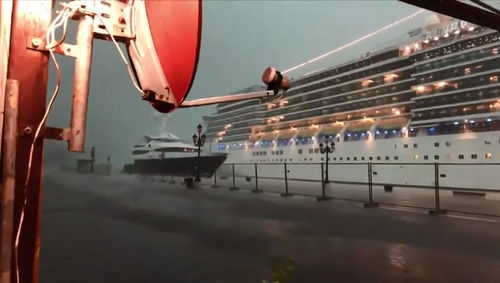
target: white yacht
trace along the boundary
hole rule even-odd
[[[181,140],[180,138],[170,133],[164,135],[155,137],[151,136],[144,136],[144,141],[134,146],[132,153],[133,162],[124,166],[123,173],[146,175],[177,176],[194,176],[196,172],[196,167],[200,165],[200,175],[210,176],[211,177],[227,158],[227,153],[223,152],[212,152],[201,149],[199,160],[198,157],[198,148]]]
[[[368,163],[372,163],[374,183],[394,185],[434,186],[437,179],[441,187],[498,190],[498,174],[500,167],[500,80],[499,32],[447,17],[434,16],[426,26],[412,30],[397,45],[367,53],[356,60],[295,79],[290,90],[278,100],[255,100],[218,105],[216,113],[206,119],[208,123],[207,135],[213,142],[213,150],[229,154],[219,174],[230,174],[233,169],[237,176],[253,177],[256,169],[248,164],[257,164],[259,177],[284,178],[283,163],[287,163],[288,179],[321,180],[321,164],[326,163],[326,156],[320,153],[319,144],[335,142],[335,151],[329,155],[328,173],[330,181],[364,183],[368,181]],[[261,87],[255,86],[246,91],[251,91]]]

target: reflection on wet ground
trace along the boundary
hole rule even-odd
[[[500,282],[500,225],[494,222],[429,216],[416,213],[379,209],[364,209],[359,204],[347,202],[333,202],[319,203],[303,198],[282,198],[265,194],[235,193],[206,187],[189,191],[180,186],[163,183],[142,182],[128,177],[109,177],[66,175],[50,175],[45,177],[45,188],[43,210],[40,282],[124,282],[224,282],[258,282],[269,277],[269,256],[295,260],[296,266],[289,282],[422,282],[454,283],[461,282]]]

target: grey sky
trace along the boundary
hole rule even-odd
[[[197,75],[189,99],[225,94],[260,82],[261,73],[268,65],[283,70],[308,60],[378,29],[418,10],[414,7],[394,1],[204,1],[202,49]],[[111,42],[95,41],[94,50],[86,145],[87,150],[94,145],[101,157],[110,153],[115,161],[123,162],[130,154],[132,146],[145,134],[158,134],[158,125],[154,125],[154,109],[140,99],[130,80],[119,55]],[[424,24],[428,12],[366,41],[290,74],[296,76],[356,57],[405,32],[410,28]],[[47,125],[64,127],[68,126],[72,89],[73,59],[58,57],[63,76],[61,90]],[[215,110],[214,106],[174,111],[168,122],[168,130],[176,135],[189,139],[203,115],[209,115]],[[55,72],[51,65],[49,95],[54,90]],[[61,150],[66,146],[56,145]]]

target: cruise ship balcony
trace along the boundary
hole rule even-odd
[[[293,129],[289,129],[291,130],[281,130],[278,139],[278,146],[285,146],[292,145],[293,143],[293,139],[297,134],[297,130]]]
[[[401,117],[396,117],[381,119],[376,125],[375,139],[383,139],[400,137],[408,133],[407,128],[411,120],[407,117],[403,117],[399,116]]]
[[[318,135],[318,139],[321,141],[324,137],[331,137],[335,138],[336,141],[340,141],[340,135],[344,129],[345,125],[343,122],[339,122],[332,125],[328,125],[324,126],[323,127]]]
[[[365,140],[369,139],[369,132],[371,128],[374,124],[375,123],[373,119],[362,119],[364,120],[352,121],[351,121],[347,127],[344,132],[343,139],[344,137],[343,141],[354,141]]]
[[[308,128],[300,130],[297,134],[295,138],[295,141],[297,145],[304,145],[314,143],[314,138],[319,130],[318,129],[317,127],[310,127],[312,128]]]

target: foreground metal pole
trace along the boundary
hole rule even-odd
[[[233,183],[232,187],[229,188],[229,190],[234,191],[234,190],[238,190],[240,188],[236,187],[236,182],[235,169],[235,165],[233,162],[232,167],[232,183]]]
[[[368,166],[368,188],[369,198],[367,203],[364,203],[364,207],[366,207],[366,208],[379,206],[379,204],[374,202],[373,199],[373,177],[372,168],[372,164],[371,162],[367,164]]]
[[[68,150],[75,152],[83,152],[84,150],[88,104],[90,78],[93,47],[94,17],[88,15],[85,15],[81,17],[79,22],[76,43],[78,50],[78,56],[76,57],[74,79],[73,96],[71,113],[70,128],[68,142]],[[90,5],[94,1],[87,1]]]
[[[259,189],[258,174],[258,167],[257,163],[254,163],[255,180],[255,189],[251,191],[253,192],[251,193],[258,193],[263,191]]]
[[[34,141],[33,134],[41,121],[45,111],[48,71],[49,54],[36,48],[43,48],[44,44],[39,45],[35,44],[40,41],[44,42],[47,30],[52,20],[53,1],[29,1],[13,0],[13,4],[10,48],[8,68],[8,79],[15,80],[19,82],[19,96],[18,125],[31,129],[17,139],[16,158],[16,171],[14,209],[14,233],[17,232],[24,201],[27,200],[18,248],[18,267],[20,276],[19,283],[38,283],[38,271],[40,243],[42,165],[44,140],[40,138]],[[28,186],[25,186],[28,174],[28,163],[31,145],[35,142]],[[16,267],[13,263],[11,267],[12,274],[16,274]],[[11,282],[15,282],[15,276],[11,276]]]
[[[4,121],[5,125],[3,135],[3,140],[2,144],[3,150],[3,156],[2,165],[3,169],[2,180],[2,191],[1,195],[2,205],[1,209],[2,225],[0,264],[1,272],[0,282],[11,282],[11,264],[14,229],[14,201],[16,169],[15,167],[16,161],[17,127],[18,112],[19,92],[19,86],[17,81],[13,80],[7,80],[6,87],[6,97],[4,115]]]
[[[439,173],[439,163],[435,162],[437,163],[434,163],[434,177],[435,189],[434,187],[435,193],[435,210],[431,210],[430,209],[429,214],[433,214],[437,215],[442,214],[446,214],[446,210],[442,210],[440,206],[440,192]]]
[[[293,195],[289,193],[288,178],[288,172],[287,163],[284,163],[284,169],[285,185],[285,193],[282,193],[281,196],[284,197],[292,196]]]
[[[328,197],[326,195],[326,190],[325,185],[326,187],[325,176],[325,168],[323,161],[321,164],[321,180],[322,192],[322,196],[317,198],[317,201],[321,201],[330,200],[332,199]]]

